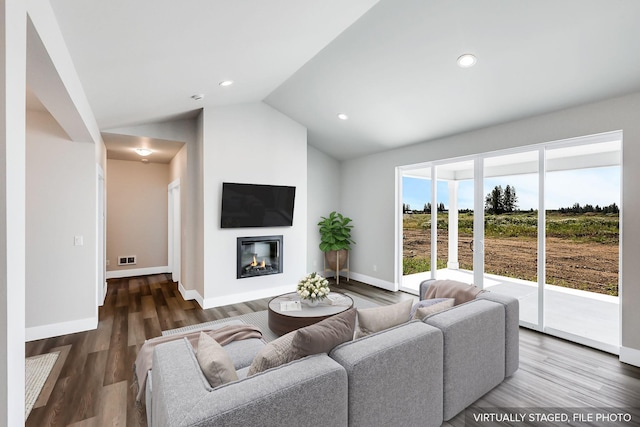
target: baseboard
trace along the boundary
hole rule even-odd
[[[265,298],[274,297],[286,293],[293,292],[296,288],[296,284],[289,284],[276,287],[263,289],[258,291],[254,290],[255,291],[227,295],[205,299],[202,307],[205,309],[217,307],[260,299]]]
[[[624,363],[632,365],[640,368],[640,350],[626,347],[622,346],[620,350],[619,360]]]
[[[368,284],[387,290],[395,292],[398,291],[398,287],[396,283],[387,281],[377,278],[365,275],[359,273],[351,272],[350,274],[350,278]]]
[[[588,338],[578,335],[570,333],[560,330],[554,328],[546,327],[543,332],[549,335],[555,336],[570,341],[616,355],[619,355],[620,351],[620,347],[615,345],[604,343]]]
[[[108,289],[108,283],[105,279],[105,281],[103,285],[103,294],[101,297],[99,304],[99,306],[103,306],[105,301]]]
[[[25,338],[26,342],[65,335],[97,329],[98,323],[98,317],[92,317],[71,321],[58,323],[39,326],[29,327],[25,328]]]
[[[178,289],[182,296],[184,300],[194,300],[199,304],[201,308],[204,308],[204,301],[202,296],[198,291],[194,290],[188,290],[184,288],[181,282],[178,282]]]
[[[108,279],[121,278],[139,276],[166,273],[170,271],[168,266],[161,266],[157,267],[153,267],[133,269],[116,270],[106,271],[106,277]]]

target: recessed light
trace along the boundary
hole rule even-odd
[[[477,61],[477,58],[472,54],[467,53],[462,55],[457,59],[457,63],[459,67],[464,68],[469,68],[475,65]]]
[[[136,148],[135,150],[137,154],[144,157],[150,155],[153,151],[149,149],[143,148]]]
[[[191,96],[192,99],[198,101],[204,99],[205,95],[203,94],[196,94]]]
[[[348,118],[349,118],[347,114],[343,113],[340,113],[336,116],[341,120],[348,120]]]
[[[231,85],[235,82],[231,80],[225,80],[220,82],[219,81],[219,85],[223,87],[226,87]]]

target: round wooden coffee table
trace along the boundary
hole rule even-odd
[[[314,324],[329,317],[345,311],[354,306],[353,300],[347,295],[336,292],[330,292],[329,297],[319,302],[317,306],[311,307],[301,300],[295,291],[275,297],[269,302],[268,309],[268,326],[275,333],[280,336],[297,329]],[[288,306],[299,309],[287,310]],[[294,302],[300,302],[299,306]]]

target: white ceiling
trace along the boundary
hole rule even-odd
[[[102,130],[183,116],[204,106],[218,106],[262,100],[308,127],[309,143],[339,159],[346,159],[640,90],[640,55],[636,54],[640,33],[640,0],[488,0],[466,1],[438,0],[192,0],[184,2],[169,0],[83,0],[50,0],[96,120]],[[456,57],[470,51],[479,58],[476,66],[467,70],[456,67]],[[236,84],[226,88],[218,86],[219,80],[232,79]],[[206,95],[204,101],[193,101],[190,96],[199,93]],[[351,118],[344,122],[335,117],[341,111]]]

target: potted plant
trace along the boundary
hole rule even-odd
[[[321,217],[321,221],[318,223],[321,240],[319,247],[321,251],[325,252],[325,260],[331,269],[337,270],[346,265],[348,258],[348,253],[351,249],[351,244],[355,243],[351,238],[351,231],[353,227],[351,224],[352,219],[334,211],[326,217]]]

